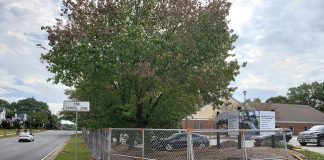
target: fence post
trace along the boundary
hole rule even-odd
[[[238,138],[238,149],[241,149],[241,139],[242,135],[240,131],[239,130],[239,135],[237,136]]]
[[[243,130],[241,136],[242,134],[242,139],[243,145],[242,143],[243,149],[243,153],[244,155],[243,156],[245,160],[249,160],[248,159],[246,148],[246,146],[245,142],[246,144],[245,137],[245,133],[246,135],[245,130]]]
[[[104,159],[104,149],[103,151],[104,146],[102,145],[104,145],[103,136],[103,130],[101,127],[100,132],[100,147],[101,159]]]
[[[285,147],[286,159],[288,159],[288,153],[287,144],[286,135],[286,131],[283,131],[284,147]]]
[[[220,148],[220,134],[218,130],[217,133],[217,148]]]
[[[190,151],[190,144],[189,140],[190,142],[189,135],[189,130],[188,128],[186,134],[187,132],[187,160],[190,160],[190,154],[191,156]]]
[[[112,142],[111,136],[112,138],[112,130],[110,127],[108,130],[108,139],[107,137],[108,145],[108,160],[111,160],[110,156],[111,152],[111,142],[112,144],[111,140]]]
[[[194,160],[193,144],[192,143],[192,131],[189,127],[189,129],[187,129],[187,160]]]
[[[145,136],[144,138],[145,134],[144,136],[144,130],[145,129],[141,128],[142,138],[142,152],[141,159],[144,160],[145,156],[144,158],[145,152],[145,144],[144,140]]]

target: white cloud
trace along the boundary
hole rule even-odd
[[[63,101],[60,103],[47,103],[49,107],[49,109],[50,109],[52,113],[57,115],[59,112],[63,110]]]
[[[233,2],[229,18],[231,20],[230,25],[240,37],[235,44],[236,48],[233,52],[237,55],[236,57],[240,62],[247,61],[248,63],[247,67],[242,69],[240,74],[232,85],[239,87],[235,95],[241,95],[242,90],[246,90],[253,95],[265,99],[271,96],[275,96],[279,94],[285,94],[288,88],[298,85],[303,82],[324,81],[324,20],[324,11],[322,8],[324,1],[317,0],[305,1],[300,0],[292,1],[273,0],[269,1],[265,0],[230,0]],[[40,55],[43,51],[37,48],[34,44],[39,43],[46,44],[46,33],[40,30],[41,26],[54,24],[54,17],[58,17],[58,13],[60,9],[60,1],[20,0],[13,0],[9,1],[0,1],[0,76],[0,98],[14,101],[26,97],[34,97],[38,100],[50,103],[53,111],[57,111],[60,107],[58,104],[62,103],[66,98],[63,85],[53,85],[45,80],[52,76],[45,68],[44,64],[40,63]]]
[[[0,53],[0,71],[1,77],[0,86],[0,98],[10,101],[15,101],[29,97],[34,97],[40,101],[56,103],[62,102],[66,97],[64,94],[64,85],[55,85],[47,82],[47,79],[53,75],[46,71],[45,65],[40,62],[40,55],[43,51],[36,47],[36,43],[40,43],[46,41],[46,33],[40,30],[41,26],[54,24],[55,20],[54,18],[59,16],[60,2],[58,1],[48,1],[30,0],[26,1],[14,0],[4,2],[0,2]]]
[[[270,96],[285,95],[290,87],[297,86],[304,82],[309,83],[315,81],[324,82],[324,56],[323,52],[324,48],[324,21],[320,20],[324,18],[324,10],[320,7],[324,5],[324,1],[300,1],[284,1],[280,0],[266,1],[232,0],[233,3],[230,16],[230,26],[239,34],[239,38],[235,44],[236,48],[233,52],[236,53],[238,61],[248,61],[247,67],[242,69],[240,74],[232,85],[239,87],[234,95],[240,95],[243,90],[252,91],[256,97],[260,97],[266,100]]]

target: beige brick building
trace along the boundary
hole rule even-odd
[[[233,98],[231,98],[227,100],[221,100],[225,103],[223,105],[217,106],[215,107],[209,104],[210,105],[206,105],[199,109],[195,114],[187,116],[187,118],[182,120],[181,123],[181,128],[186,129],[184,128],[199,129],[214,129],[216,128],[216,124],[215,121],[217,112],[224,112],[232,110],[238,108],[236,107],[240,105],[240,102]]]
[[[244,105],[235,99],[231,97],[229,100],[225,100],[223,105],[216,107],[211,106],[213,105],[207,105],[203,107],[195,114],[189,116],[181,121],[181,128],[204,129],[216,129],[216,123],[215,121],[217,112],[225,112],[235,110],[240,106],[244,111],[244,109],[249,110],[260,110],[267,111],[274,110],[275,112],[276,128],[290,128],[296,136],[300,132],[306,130],[315,125],[319,125],[320,124],[324,125],[324,113],[321,112],[307,105],[287,104],[258,103],[248,103]]]

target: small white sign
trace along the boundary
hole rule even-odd
[[[85,101],[64,101],[63,108],[64,111],[76,111],[76,110],[80,112],[89,112],[90,110],[90,103]]]
[[[228,130],[237,130],[239,129],[239,112],[237,111],[230,111],[232,112],[227,112],[228,114]],[[233,136],[234,135],[239,135],[239,132],[232,132],[228,131],[230,132],[228,134]]]
[[[275,112],[269,111],[260,111],[260,129],[263,130],[274,130],[275,128]],[[264,135],[272,135],[276,133],[274,132],[262,132],[259,134]]]

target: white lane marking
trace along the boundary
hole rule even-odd
[[[61,146],[65,143],[70,136],[68,136],[64,141],[63,143],[62,143],[53,150],[51,152],[41,159],[41,160],[45,160],[47,158]]]
[[[20,147],[21,148],[12,149],[15,151],[19,150],[20,149],[22,148]]]

